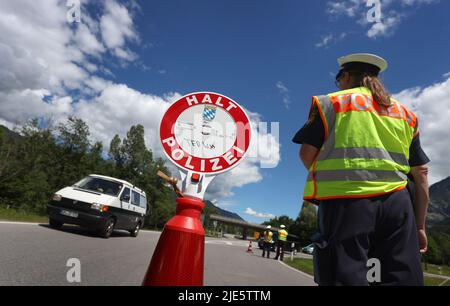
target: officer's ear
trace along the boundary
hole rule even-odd
[[[344,71],[343,74],[343,78],[346,84],[347,82],[347,84],[351,83],[351,82],[353,78],[349,72],[348,71]]]
[[[352,88],[352,84],[354,83],[354,79],[351,73],[347,71],[344,71],[343,74],[342,79],[340,84],[341,89],[344,90]]]

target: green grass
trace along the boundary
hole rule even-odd
[[[445,266],[447,265],[440,266],[429,264],[427,264],[427,268],[425,271],[425,267],[423,263],[422,265],[423,271],[426,273],[436,274],[438,275],[449,276],[450,278],[450,266]],[[441,268],[441,272],[439,271],[439,267]]]
[[[2,207],[1,209],[0,207],[0,220],[7,221],[33,222],[44,223],[48,223],[48,217],[23,211],[21,210],[11,209],[7,209]]]
[[[425,276],[424,279],[425,286],[439,286],[442,284],[443,287],[444,286],[450,286],[450,280],[447,280],[443,285],[442,283],[446,280],[443,279],[430,277],[429,276]]]
[[[312,259],[298,258],[294,258],[293,262],[289,259],[285,259],[284,262],[290,266],[308,274],[312,275],[314,274],[313,263]]]
[[[296,258],[292,261],[288,258],[284,262],[290,266],[308,274],[312,275],[314,274],[313,263],[312,259]],[[424,280],[425,286],[440,286],[445,280],[443,279],[426,276],[425,275]],[[438,266],[428,264],[428,270],[423,272],[438,274]],[[450,267],[446,266],[442,266],[443,275],[449,275],[443,273],[448,273]],[[450,280],[449,280],[442,285],[444,286],[450,286]]]

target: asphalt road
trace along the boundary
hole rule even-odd
[[[116,231],[110,239],[97,238],[93,232],[74,226],[64,226],[62,230],[54,230],[43,224],[9,223],[0,221],[0,285],[140,285],[145,273],[159,237],[159,232],[142,231],[137,238],[131,238],[127,232]],[[248,242],[230,239],[226,240],[206,238],[204,284],[214,286],[220,285],[227,286],[261,286],[268,285],[283,286],[287,285],[296,286],[315,285],[311,277],[272,259],[265,259],[261,257],[261,251],[253,244],[254,254],[246,253]],[[66,276],[70,268],[65,265],[70,258],[76,258],[80,260],[81,266],[81,283],[68,283]]]

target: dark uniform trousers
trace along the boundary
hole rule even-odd
[[[278,240],[277,245],[276,255],[275,259],[281,258],[279,259],[282,261],[283,261],[284,255],[284,251],[286,242],[281,240]]]
[[[272,243],[264,241],[263,244],[263,250],[262,257],[265,257],[266,251],[267,253],[267,258],[270,258],[270,252],[272,244]]]
[[[413,207],[409,193],[405,189],[393,193],[377,197],[362,199],[334,199],[320,202],[318,216],[320,232],[313,240],[315,246],[314,259],[315,281],[320,285],[354,285],[358,286],[381,285],[423,286],[423,274]],[[374,264],[368,264],[368,259],[377,258],[380,264],[380,282],[368,282],[374,279],[366,276],[372,275]]]

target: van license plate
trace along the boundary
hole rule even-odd
[[[60,214],[66,216],[76,218],[78,217],[78,213],[65,210],[61,210]]]

